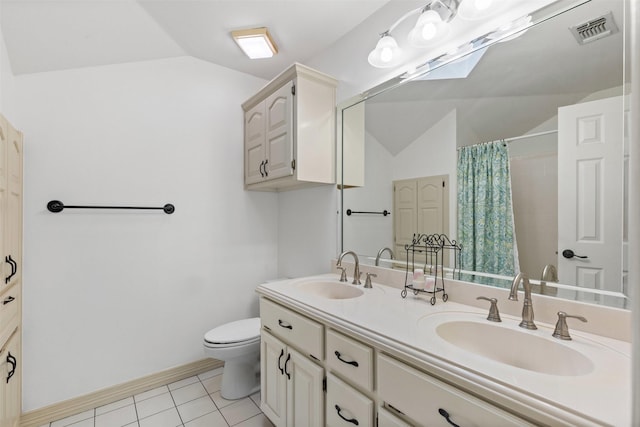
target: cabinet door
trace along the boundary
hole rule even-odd
[[[265,176],[264,164],[266,160],[265,129],[265,103],[262,102],[245,112],[244,132],[245,150],[245,183],[250,184],[262,181]]]
[[[324,395],[322,386],[324,373],[324,369],[294,350],[289,347],[285,367],[285,374],[287,378],[287,426],[292,427],[298,426],[319,427],[324,426]]]
[[[7,255],[6,230],[7,223],[6,216],[8,193],[8,178],[7,161],[8,139],[7,121],[0,114],[0,258],[0,292],[7,284],[6,279],[12,274],[12,265],[4,259]]]
[[[266,100],[266,149],[268,162],[266,167],[267,173],[267,179],[272,179],[293,175],[292,161],[293,157],[293,97],[292,92],[293,82],[285,85],[271,95]]]
[[[287,397],[286,392],[286,377],[284,374],[284,366],[286,359],[286,346],[279,340],[266,332],[262,331],[261,336],[261,409],[266,416],[274,423],[276,427],[284,427],[286,424],[286,401]]]
[[[5,225],[6,236],[5,241],[5,248],[6,256],[10,256],[12,261],[14,270],[8,285],[11,285],[20,281],[22,268],[22,162],[23,154],[22,150],[23,144],[22,137],[22,133],[16,130],[8,123],[7,169],[8,175],[7,174],[8,182],[7,205]]]
[[[0,425],[3,427],[18,427],[19,425],[21,410],[21,383],[20,330],[18,328],[0,351],[0,375]]]

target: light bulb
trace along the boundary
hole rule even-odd
[[[425,40],[429,40],[433,39],[436,35],[437,33],[437,29],[436,25],[432,22],[429,22],[424,25],[421,32],[422,38]]]
[[[475,0],[474,7],[477,9],[475,10],[482,11],[488,9],[492,4],[492,0]]]
[[[390,62],[393,58],[393,52],[391,48],[389,47],[385,47],[381,50],[380,55],[380,60],[385,63],[386,63]]]

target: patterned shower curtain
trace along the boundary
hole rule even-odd
[[[519,270],[515,240],[508,151],[507,145],[503,140],[471,146],[463,147],[459,150],[457,171],[458,191],[458,242],[462,244],[461,266],[463,270],[477,271],[510,276],[515,275]]]

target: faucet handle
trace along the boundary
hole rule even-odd
[[[340,270],[341,270],[341,276],[339,280],[341,282],[346,282],[348,281],[345,267],[337,266],[336,268]]]
[[[582,316],[569,315],[564,312],[560,311],[556,314],[558,315],[558,320],[556,324],[555,329],[552,335],[553,337],[564,340],[570,340],[572,339],[569,333],[568,326],[566,322],[566,318],[575,318],[580,320],[583,322],[587,322],[587,319]]]
[[[366,273],[366,277],[365,281],[364,288],[372,288],[371,276],[372,277],[377,277],[377,275],[373,273]]]
[[[501,320],[498,309],[497,304],[497,299],[495,298],[490,298],[482,296],[480,296],[475,299],[480,300],[485,300],[490,302],[491,303],[489,313],[487,319],[487,320],[495,322],[501,322]]]

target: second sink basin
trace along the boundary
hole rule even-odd
[[[359,297],[364,293],[363,290],[355,286],[332,281],[311,281],[307,282],[304,282],[298,285],[298,288],[315,296],[330,299],[349,299]]]
[[[579,376],[591,373],[594,368],[592,361],[581,353],[552,338],[541,337],[524,330],[520,331],[497,324],[485,323],[463,320],[454,320],[440,323],[436,328],[437,334],[446,341],[462,349],[507,365],[539,373],[563,376]]]

